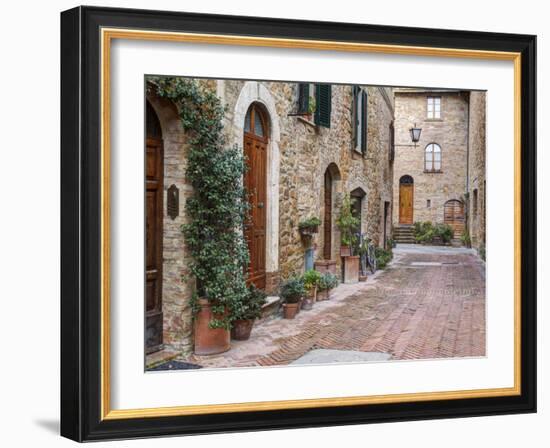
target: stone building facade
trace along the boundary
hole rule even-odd
[[[245,148],[251,141],[265,152],[265,161],[253,168],[263,170],[260,178],[266,194],[257,201],[264,211],[265,237],[259,255],[263,263],[261,284],[269,295],[276,295],[281,280],[304,271],[308,248],[301,237],[298,226],[300,221],[316,216],[323,222],[313,240],[313,258],[317,260],[332,259],[340,266],[340,235],[335,222],[343,199],[348,194],[356,201],[354,210],[361,219],[360,230],[381,247],[390,235],[393,191],[393,143],[394,99],[392,89],[366,86],[333,85],[320,87],[312,84],[226,80],[202,80],[207,87],[214,90],[226,108],[224,127],[228,144]],[[193,291],[193,281],[185,276],[189,257],[180,228],[185,221],[185,201],[193,193],[185,179],[187,141],[174,106],[148,93],[147,101],[160,122],[164,152],[164,195],[172,184],[179,189],[179,215],[174,220],[167,215],[165,202],[162,223],[162,325],[164,346],[177,351],[188,351],[192,344],[191,312],[188,301]],[[308,92],[309,101],[317,105],[315,110],[301,110],[304,91]],[[324,114],[324,123],[317,120],[317,111]],[[261,115],[261,126],[256,123]]]
[[[475,245],[484,238],[485,212],[480,203],[485,201],[479,199],[485,180],[485,92],[478,92],[425,89],[395,89],[395,115],[396,151],[393,186],[395,208],[393,215],[394,226],[407,226],[419,221],[430,221],[434,223],[449,223],[453,228],[457,240],[466,229],[475,234]],[[478,206],[475,220],[472,219],[469,207],[472,187],[477,190]],[[411,131],[413,127],[421,129],[420,140],[414,145],[411,141]]]
[[[485,250],[486,208],[486,130],[485,126],[486,118],[486,94],[483,92],[470,92],[469,133],[468,183],[469,200],[468,223],[472,246],[479,250]]]
[[[394,221],[397,225],[410,224],[419,221],[444,222],[444,205],[450,201],[457,200],[463,203],[466,184],[468,129],[468,102],[465,93],[414,89],[400,89],[395,92],[396,118],[396,157],[394,169],[394,200],[397,205],[394,210]],[[428,116],[428,98],[440,98],[439,107],[440,111],[438,117]],[[412,189],[412,220],[407,209],[408,203],[399,202],[407,188]],[[414,126],[422,129],[420,139],[416,145],[411,144],[410,129]],[[439,164],[434,166],[430,159],[440,158]],[[440,156],[435,155],[431,148],[439,149]],[[434,144],[440,148],[429,146]]]

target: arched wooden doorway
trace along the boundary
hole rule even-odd
[[[259,103],[253,103],[249,108],[245,118],[243,147],[247,165],[247,170],[244,177],[244,183],[249,199],[250,206],[249,217],[245,226],[245,238],[248,244],[250,260],[248,271],[248,282],[261,289],[265,289],[266,283],[266,241],[267,163],[268,137],[269,128],[267,114]]]
[[[332,217],[334,210],[333,198],[334,194],[335,182],[340,180],[340,173],[336,163],[331,163],[327,168],[324,175],[324,195],[323,232],[323,258],[326,260],[332,260]]]
[[[412,177],[408,175],[405,175],[400,178],[399,185],[399,223],[407,225],[413,224],[413,214],[414,192],[414,181]]]
[[[146,194],[146,217],[145,222],[146,232],[145,277],[145,313],[146,317],[145,330],[145,344],[146,354],[162,349],[163,339],[162,288],[163,236],[163,178],[164,164],[162,132],[159,119],[152,106],[147,101],[146,106],[146,149],[145,172]]]
[[[362,214],[363,204],[363,200],[366,194],[366,192],[361,188],[359,187],[350,192],[350,196],[352,203],[352,213],[354,217],[358,219],[358,223],[354,232],[357,234],[361,234],[362,232],[363,212]]]
[[[455,238],[461,236],[464,230],[465,223],[464,206],[463,202],[456,199],[447,201],[444,205],[444,223],[450,225],[453,229]]]

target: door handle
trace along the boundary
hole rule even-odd
[[[259,202],[257,205],[258,208],[262,208],[264,207],[264,203],[263,202]]]

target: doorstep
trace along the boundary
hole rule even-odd
[[[164,349],[159,351],[146,355],[146,369],[150,369],[155,367],[159,365],[172,360],[178,357],[180,353],[172,350]]]
[[[278,313],[282,302],[281,298],[278,296],[267,296],[266,299],[266,303],[262,306],[260,319],[263,320],[274,315]]]

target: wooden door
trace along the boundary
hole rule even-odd
[[[445,203],[444,208],[444,223],[450,225],[453,229],[454,233],[454,237],[457,238],[461,236],[464,230],[464,224],[465,220],[464,211],[464,206],[462,202],[458,200],[450,200]]]
[[[146,209],[145,225],[146,229],[145,274],[145,344],[146,354],[162,349],[163,339],[162,331],[163,327],[162,298],[162,248],[163,226],[163,143],[157,118],[152,108],[148,104],[147,113],[147,127],[145,173],[146,177]]]
[[[258,106],[254,105],[248,111],[245,122],[244,143],[244,153],[246,157],[248,168],[245,174],[244,184],[248,195],[250,204],[249,217],[245,225],[245,237],[249,250],[248,282],[261,289],[265,289],[266,283],[266,221],[267,157],[267,125],[264,114]]]
[[[413,224],[413,194],[414,184],[400,184],[399,199],[399,224]]]
[[[324,198],[323,235],[324,239],[323,252],[323,258],[326,260],[331,260],[332,258],[332,185],[332,177],[328,169],[326,170],[324,180]]]

